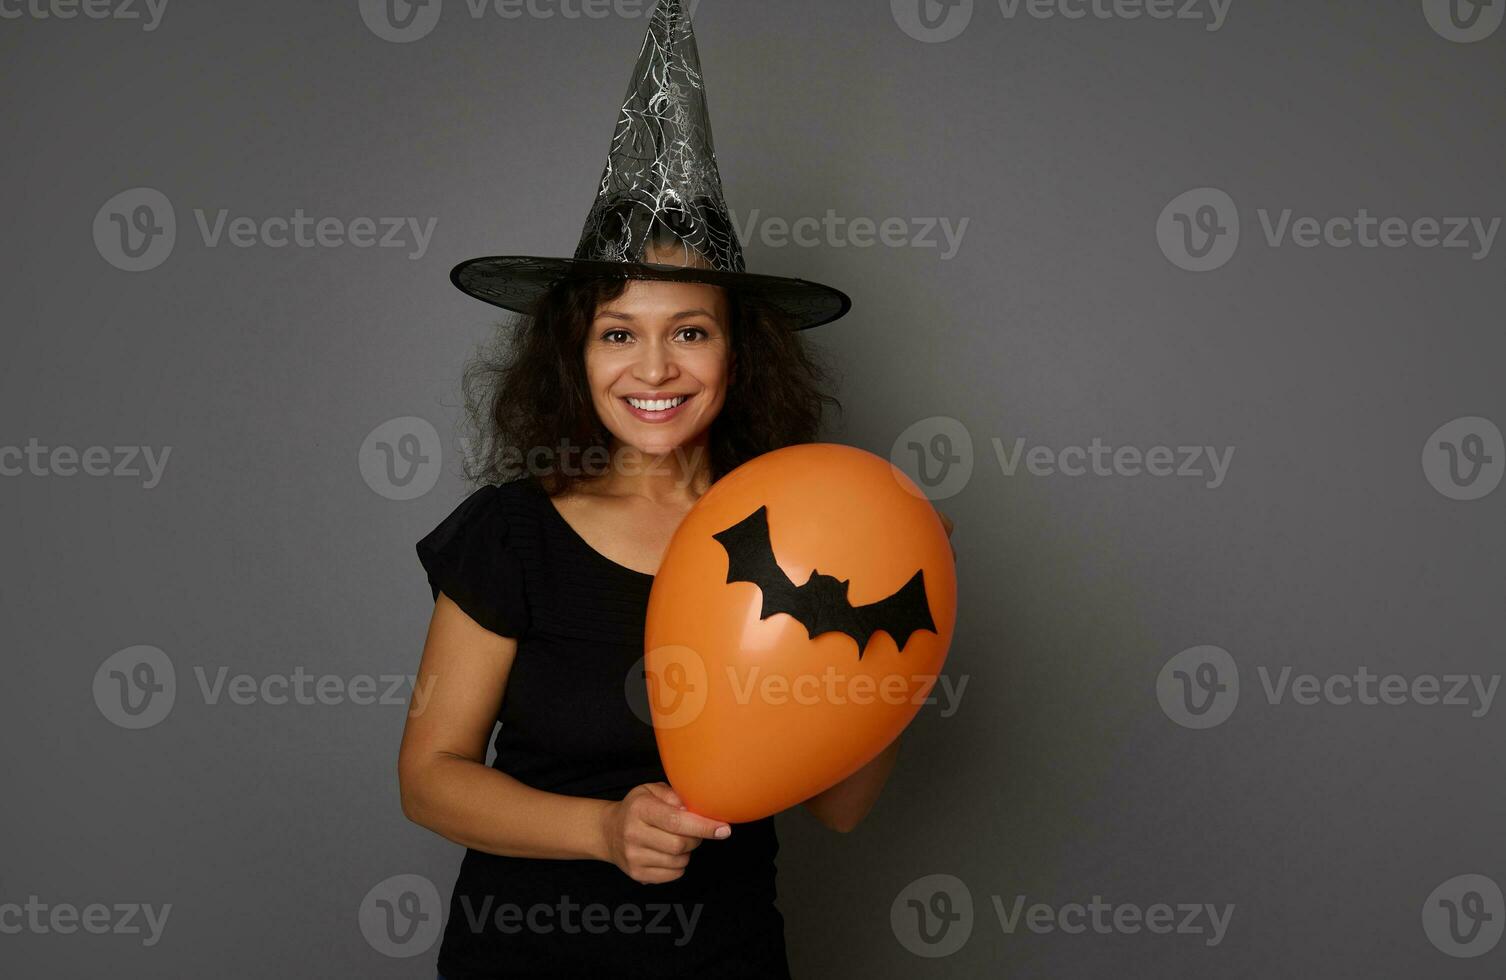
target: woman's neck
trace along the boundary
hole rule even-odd
[[[591,492],[614,496],[637,496],[663,504],[698,499],[710,485],[709,444],[703,441],[678,447],[661,455],[654,455],[621,443],[614,438],[610,447],[611,462],[604,473],[588,482]]]

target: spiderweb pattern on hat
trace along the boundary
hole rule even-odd
[[[745,272],[742,248],[735,233],[721,189],[699,57],[691,25],[677,1],[658,3],[622,106],[598,192],[575,254],[576,259],[627,262],[641,262],[656,225],[669,231],[718,271]]]

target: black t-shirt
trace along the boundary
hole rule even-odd
[[[613,561],[590,546],[560,514],[537,479],[526,476],[476,490],[416,546],[436,599],[441,590],[484,628],[519,641],[498,719],[493,766],[537,790],[617,801],[642,782],[667,781],[646,709],[641,662],[647,605],[654,578]],[[638,883],[609,861],[507,857],[467,848],[454,889],[437,965],[445,980],[528,977],[788,977],[782,916],[775,905],[777,840],[773,817],[735,825],[728,840],[703,839],[680,878],[660,884]]]

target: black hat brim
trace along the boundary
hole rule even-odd
[[[470,259],[452,268],[450,281],[464,293],[493,305],[526,315],[532,313],[537,303],[555,283],[568,278],[640,279],[705,283],[735,290],[773,307],[788,318],[794,330],[803,330],[829,323],[845,315],[852,308],[849,296],[833,287],[796,278],[643,263],[522,256],[495,256]]]

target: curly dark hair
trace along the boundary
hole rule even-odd
[[[629,280],[566,278],[556,283],[528,315],[501,322],[495,337],[466,367],[462,385],[471,447],[464,464],[464,476],[474,484],[501,483],[533,471],[551,496],[597,474],[582,469],[579,459],[608,458],[609,432],[597,416],[587,382],[584,361],[585,344],[599,304],[621,296]],[[776,309],[729,288],[731,360],[734,366],[723,406],[709,433],[710,476],[712,483],[744,462],[776,448],[817,441],[826,404],[843,411],[839,400],[822,389],[832,369]],[[541,466],[532,461],[536,454],[567,449],[578,457]]]

